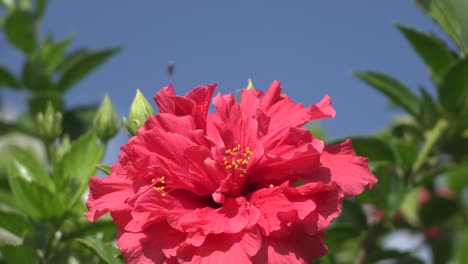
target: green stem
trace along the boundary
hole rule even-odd
[[[435,144],[440,137],[447,128],[448,126],[447,121],[441,118],[431,130],[427,132],[425,136],[426,140],[413,165],[412,169],[412,173],[413,175],[419,171],[425,163],[427,158]]]

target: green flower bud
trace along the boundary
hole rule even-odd
[[[99,108],[93,120],[93,127],[97,135],[102,141],[106,142],[117,134],[118,130],[118,117],[115,108],[110,99],[108,95],[106,94],[103,99]]]
[[[45,112],[39,112],[36,117],[36,119],[38,126],[38,131],[40,135],[45,141],[50,142],[54,140],[61,135],[62,131],[62,113],[53,111],[55,110],[51,101],[49,101],[46,108]]]
[[[246,89],[249,90],[254,89],[254,86],[252,81],[249,77],[248,82]]]
[[[150,116],[154,115],[154,110],[148,101],[141,92],[141,91],[137,89],[135,97],[131,105],[128,120],[124,117],[123,120],[128,132],[131,136],[135,135],[137,130],[142,127],[145,122]]]

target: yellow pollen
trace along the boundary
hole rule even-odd
[[[162,197],[165,197],[166,195],[165,191],[164,193],[163,191],[161,194]]]
[[[151,181],[153,183],[157,180],[153,178]]]
[[[151,181],[153,184],[156,183],[155,185],[158,185],[160,186],[153,186],[153,188],[156,192],[160,192],[162,197],[164,197],[166,196],[165,187],[166,186],[164,186],[166,182],[165,181],[165,177],[163,176],[158,179],[153,178]],[[161,185],[158,184],[163,184]]]

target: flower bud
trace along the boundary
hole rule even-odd
[[[254,89],[254,86],[252,81],[249,77],[248,82],[246,89],[249,90]]]
[[[110,99],[108,95],[106,94],[103,99],[99,108],[93,120],[93,126],[95,131],[97,135],[102,141],[106,142],[110,139],[115,136],[118,131],[118,119],[117,114],[115,108]]]
[[[131,105],[128,120],[125,118],[122,119],[128,131],[131,136],[135,135],[137,130],[142,127],[145,122],[148,118],[154,114],[154,110],[148,101],[141,92],[137,89],[135,97]]]
[[[49,142],[53,141],[58,137],[59,137],[62,132],[62,113],[53,111],[55,110],[51,101],[49,101],[46,108],[45,112],[39,112],[36,117],[36,119],[38,126],[38,130],[40,135],[44,140]]]

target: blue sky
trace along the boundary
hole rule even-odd
[[[74,32],[75,38],[72,48],[86,47],[102,48],[114,45],[124,45],[124,50],[83,81],[67,95],[67,102],[70,106],[100,101],[104,93],[109,93],[121,116],[126,115],[137,87],[149,98],[162,86],[173,83],[178,93],[185,93],[194,86],[217,82],[219,86],[218,91],[228,93],[245,86],[248,78],[252,78],[256,88],[265,89],[275,79],[282,81],[284,90],[295,100],[308,104],[317,102],[326,93],[331,96],[338,117],[321,123],[331,137],[342,137],[359,134],[368,134],[386,126],[396,112],[390,110],[385,98],[361,82],[351,76],[351,71],[372,69],[394,75],[413,88],[423,85],[430,88],[430,82],[425,67],[402,36],[393,25],[395,21],[424,30],[440,34],[434,23],[423,15],[412,1],[403,0],[381,1],[370,0],[356,1],[312,1],[308,0],[296,1],[169,1],[51,0],[42,27],[42,33],[51,32],[59,40]],[[1,51],[7,64],[19,63],[22,59],[17,53]],[[170,78],[166,72],[166,63],[173,59],[176,63],[174,75]],[[125,141],[125,136],[121,135],[110,145],[115,149]]]

